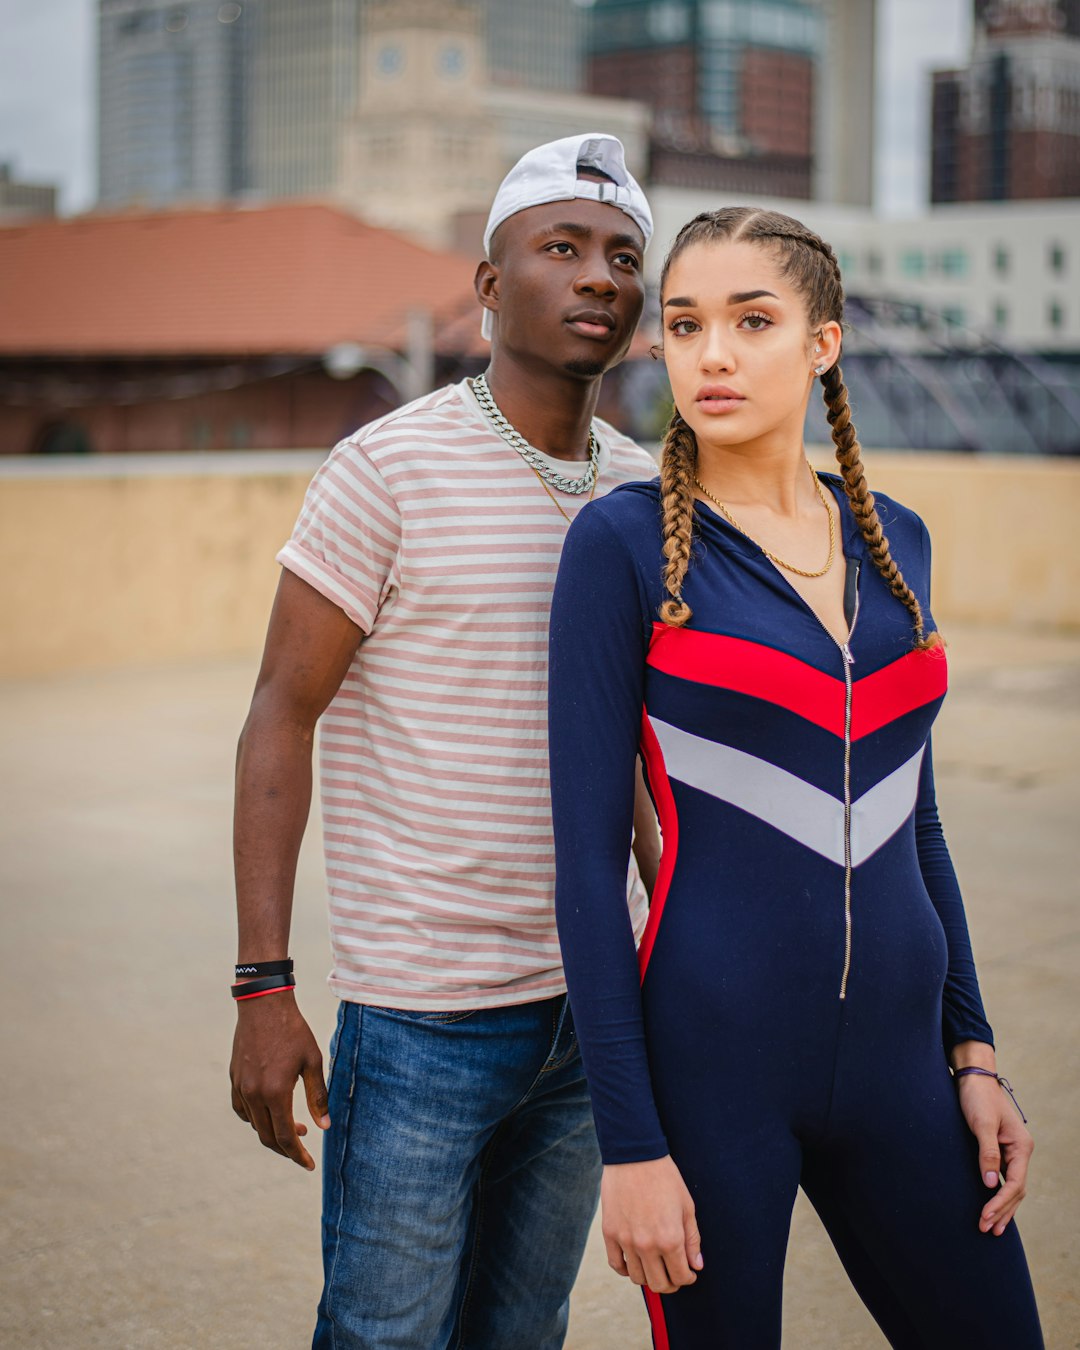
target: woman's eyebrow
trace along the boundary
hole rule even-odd
[[[780,298],[773,292],[763,289],[733,293],[729,295],[727,303],[731,305],[742,304],[763,297]],[[675,307],[696,308],[698,303],[692,297],[673,297],[664,302],[664,308]]]
[[[728,297],[728,305],[734,305],[741,304],[758,298],[767,296],[773,298],[780,298],[774,293],[764,289],[759,289],[750,291],[733,293]]]

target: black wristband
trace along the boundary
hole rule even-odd
[[[295,965],[291,958],[281,960],[258,962],[249,962],[235,965],[235,978],[257,977],[274,975],[291,974]]]
[[[295,977],[291,974],[278,974],[245,981],[231,985],[231,994],[234,999],[246,998],[280,989],[287,989],[295,987]]]

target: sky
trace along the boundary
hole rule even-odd
[[[60,184],[62,212],[69,214],[92,205],[95,192],[95,20],[98,0],[0,0],[0,161],[13,161],[16,178]],[[969,48],[971,0],[878,0],[877,105],[875,204],[881,213],[893,216],[915,214],[925,204],[928,163],[929,71],[965,60]]]

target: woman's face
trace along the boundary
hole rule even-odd
[[[662,298],[663,352],[676,406],[702,445],[733,446],[750,443],[779,447],[802,444],[802,429],[815,365],[831,365],[839,354],[840,332],[838,323],[825,323],[816,333],[811,331],[804,299],[782,275],[771,250],[757,243],[724,241],[694,244],[679,255],[669,268]]]

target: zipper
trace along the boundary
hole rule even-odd
[[[845,1000],[851,963],[852,941],[852,903],[851,796],[851,730],[853,683],[851,669],[855,661],[849,645],[858,619],[859,604],[859,576],[860,562],[856,561],[854,610],[849,629],[847,641],[840,645],[844,661],[845,680],[844,779],[844,897],[845,953],[839,995],[841,1001]]]
[[[846,642],[839,642],[807,603],[807,608],[840,651],[843,661],[845,684],[844,745],[844,959],[838,999],[845,1000],[851,964],[852,942],[852,870],[851,829],[852,804],[851,799],[851,734],[853,682],[851,670],[855,660],[850,647],[858,617],[860,600],[859,587],[860,560],[855,560],[855,590],[853,611]]]

